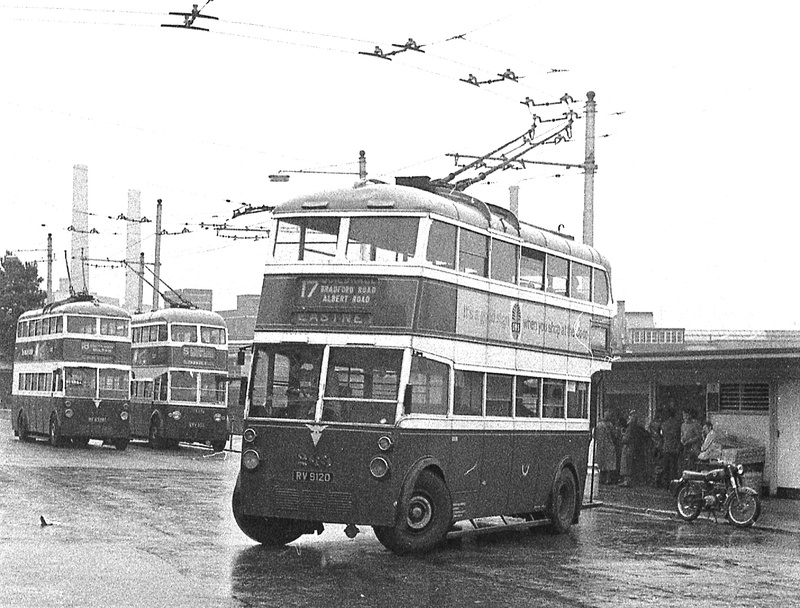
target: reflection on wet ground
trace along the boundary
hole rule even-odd
[[[0,437],[0,605],[221,607],[264,606],[387,606],[453,608],[472,606],[615,606],[791,606],[796,598],[796,581],[800,576],[800,535],[780,535],[758,529],[742,530],[706,519],[688,524],[665,516],[636,514],[603,508],[583,512],[580,523],[566,535],[554,536],[541,529],[519,530],[449,541],[442,549],[426,556],[398,557],[381,546],[368,526],[354,539],[345,538],[342,525],[329,525],[321,536],[306,536],[287,547],[269,550],[253,544],[237,529],[230,511],[230,495],[238,468],[237,458],[205,458],[205,452],[186,448],[160,453],[135,444],[123,453],[93,445],[89,450],[56,450],[42,444],[25,444]],[[40,515],[54,525],[41,528]]]

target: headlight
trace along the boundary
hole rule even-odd
[[[737,470],[740,475],[741,475],[744,473],[744,469],[743,465],[739,464],[737,466]]]
[[[385,452],[390,450],[392,448],[393,444],[391,437],[387,436],[381,436],[378,441],[378,447],[380,450]]]
[[[249,443],[254,441],[257,435],[254,429],[250,428],[247,428],[243,433],[243,439],[244,441]]]
[[[180,420],[181,416],[181,412],[177,410],[175,410],[169,414],[169,418],[170,417],[175,420]]]
[[[370,472],[376,479],[380,479],[386,476],[390,470],[390,466],[388,461],[382,457],[376,457],[371,460],[369,467]]]
[[[64,412],[65,417],[68,418],[72,418],[74,414],[74,412],[73,410],[68,408]]]
[[[249,449],[244,452],[242,456],[242,464],[246,469],[251,470],[255,469],[259,465],[260,461],[260,457],[258,453],[253,449]]]
[[[215,413],[213,417],[214,421],[216,422],[220,422],[224,419],[223,418],[222,414],[218,413]]]
[[[129,414],[127,411],[123,411],[120,413],[120,417],[122,421],[127,421],[129,418]]]

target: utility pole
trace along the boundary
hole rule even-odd
[[[159,309],[159,293],[161,257],[161,240],[162,200],[157,198],[155,246],[154,279],[152,310],[155,311]]]
[[[138,296],[138,301],[137,312],[139,313],[143,312],[144,283],[145,260],[145,256],[144,252],[140,252],[139,269]]]
[[[584,173],[585,177],[584,192],[583,237],[583,243],[593,247],[594,209],[593,205],[594,187],[594,174],[596,170],[595,159],[595,122],[596,104],[594,100],[595,94],[592,90],[587,95],[587,100],[585,109],[586,125],[585,150]]]
[[[47,242],[47,303],[53,303],[53,285],[52,278],[53,264],[52,233],[48,233]]]

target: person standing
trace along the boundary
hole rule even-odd
[[[641,423],[637,412],[632,410],[629,415],[628,424],[623,435],[622,444],[623,442],[620,470],[621,481],[619,485],[626,487],[642,483],[646,475],[645,463],[646,459],[646,451],[649,446],[650,439],[648,433]]]
[[[614,422],[614,415],[612,410],[607,410],[604,415],[603,419],[598,422],[595,431],[595,453],[596,463],[600,471],[600,484],[606,485],[614,482],[617,474],[617,464],[618,460],[617,449],[617,445],[619,442],[619,430]]]
[[[721,445],[717,439],[716,433],[710,420],[706,420],[703,425],[702,430],[704,438],[697,458],[699,462],[708,463],[720,460],[722,456],[722,449]]]
[[[683,416],[683,422],[681,426],[682,461],[684,469],[688,469],[694,467],[703,441],[702,430],[700,423],[694,417],[691,411],[684,409]]]
[[[679,477],[678,465],[681,449],[681,422],[675,409],[674,402],[670,401],[665,412],[665,419],[662,424],[661,428],[662,436],[661,471],[661,477],[657,480],[660,487],[668,487],[670,481]]]

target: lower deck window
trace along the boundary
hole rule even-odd
[[[254,356],[250,403],[249,416],[261,417],[288,418],[306,420],[314,420],[319,385],[323,346],[283,345],[257,348]]]
[[[563,419],[565,409],[564,396],[565,380],[543,379],[542,404],[542,416],[545,418],[558,418]]]
[[[449,399],[449,368],[446,364],[420,356],[413,356],[411,364],[411,370],[407,397],[405,401],[405,413],[432,414],[446,415],[448,411]]]
[[[483,373],[459,370],[456,370],[454,375],[455,385],[453,410],[453,414],[458,415],[480,416],[482,413],[483,389]]]

